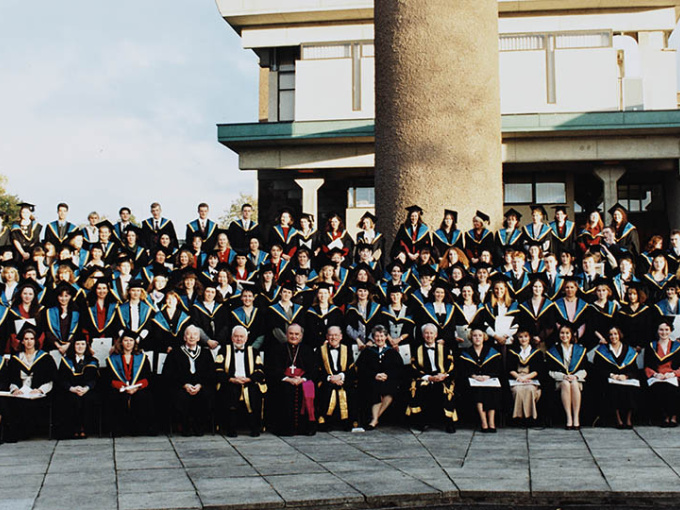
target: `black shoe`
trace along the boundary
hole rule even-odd
[[[374,426],[370,424],[369,424],[365,426],[365,430],[367,431],[371,431],[375,429],[375,426]]]
[[[239,436],[235,430],[227,430],[225,434],[227,438],[228,437],[231,438],[235,438]]]
[[[455,433],[456,433],[456,429],[454,425],[452,424],[446,425],[445,432],[450,434]]]
[[[489,433],[493,433],[493,434],[497,433],[497,429],[494,427],[490,427],[488,430]]]
[[[259,437],[260,435],[260,431],[256,429],[250,431],[250,437]]]

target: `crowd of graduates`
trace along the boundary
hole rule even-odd
[[[35,206],[23,202],[17,222],[0,226],[0,339],[4,354],[0,367],[0,410],[5,441],[15,441],[33,433],[49,406],[57,437],[84,438],[101,421],[115,434],[150,434],[174,428],[185,434],[202,434],[212,422],[231,437],[245,424],[254,437],[265,427],[281,435],[315,432],[329,427],[375,429],[387,410],[420,430],[436,425],[455,433],[458,414],[491,434],[506,418],[520,425],[563,423],[569,430],[579,430],[582,419],[624,428],[651,421],[665,427],[678,426],[680,346],[673,331],[679,309],[680,231],[671,231],[668,244],[656,234],[641,248],[638,234],[620,203],[611,208],[612,223],[605,225],[600,210],[589,211],[587,224],[577,228],[564,206],[555,206],[553,222],[542,205],[531,206],[531,221],[521,225],[522,214],[510,208],[498,233],[488,230],[489,216],[477,210],[470,230],[459,231],[457,211],[445,210],[438,229],[426,225],[421,207],[411,205],[392,245],[387,246],[371,212],[362,216],[355,239],[347,231],[340,215],[332,213],[318,230],[313,216],[283,209],[267,232],[253,219],[253,207],[245,203],[238,218],[224,230],[209,218],[208,204],[198,204],[198,218],[187,224],[181,245],[172,221],[163,217],[160,204],[151,204],[151,216],[138,225],[131,221],[131,209],[123,207],[115,224],[92,213],[82,229],[68,220],[68,204],[58,204],[57,218],[43,227],[34,217]]]

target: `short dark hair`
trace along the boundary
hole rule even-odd
[[[242,211],[247,207],[250,207],[252,210],[253,206],[252,205],[248,203],[244,203],[241,208],[241,212]]]
[[[209,208],[208,204],[203,202],[201,203],[199,203],[197,209],[199,210],[204,207],[207,208]]]
[[[69,205],[63,202],[62,202],[57,205],[57,210],[58,210],[63,207],[64,208],[67,210],[69,210]]]
[[[119,211],[119,216],[122,212],[127,211],[129,213],[131,213],[131,211],[129,207],[125,206],[123,207],[121,207]]]

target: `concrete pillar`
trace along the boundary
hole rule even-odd
[[[312,214],[316,219],[318,216],[318,190],[324,183],[326,179],[318,178],[314,178],[310,179],[295,179],[295,181],[302,189],[302,212]]]
[[[611,223],[611,216],[607,211],[618,202],[618,195],[617,186],[618,180],[625,174],[626,169],[622,167],[601,167],[593,169],[593,173],[604,183],[603,190],[604,208],[603,221],[606,217],[605,223]]]
[[[406,217],[405,207],[416,203],[425,209],[425,220],[432,228],[437,226],[446,207],[459,210],[459,228],[469,230],[474,212],[478,208],[491,216],[493,228],[501,224],[503,204],[498,41],[498,0],[375,0],[376,132],[376,209],[380,228],[391,242],[398,226]]]

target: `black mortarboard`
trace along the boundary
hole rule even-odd
[[[412,205],[408,207],[406,207],[406,210],[410,213],[416,212],[420,214],[424,213],[423,212],[423,210],[420,206],[416,205]]]
[[[128,262],[132,263],[132,259],[130,255],[126,252],[120,252],[116,257],[116,263],[119,264],[127,261]]]
[[[33,332],[37,342],[38,330],[36,325],[29,323],[31,322],[25,321],[22,325],[20,329],[17,334],[17,338],[18,338],[20,342],[24,340],[24,335],[29,331]]]
[[[432,288],[433,290],[436,289],[440,288],[444,290],[448,293],[449,291],[449,285],[445,282],[440,279],[439,279],[433,283]]]
[[[134,280],[131,280],[128,286],[128,289],[138,288],[141,289],[145,289],[145,287],[142,281],[138,279]]]
[[[304,212],[300,215],[300,219],[307,219],[310,223],[314,223],[314,215],[310,213],[304,213]]]
[[[563,278],[562,279],[565,284],[569,282],[572,282],[577,284],[578,287],[579,282],[579,278],[575,275],[565,275],[561,277]]]
[[[555,206],[551,206],[553,207],[551,208],[555,210],[555,212],[561,211],[565,214],[568,214],[566,205],[559,205]]]
[[[504,213],[504,217],[507,218],[510,216],[515,216],[519,222],[520,219],[521,221],[522,214],[514,208],[510,208]]]
[[[71,259],[64,259],[66,260],[61,260],[54,262],[57,266],[57,270],[61,267],[68,267],[74,272],[78,271],[79,267],[75,264],[73,262]]]
[[[404,293],[404,290],[403,285],[393,285],[389,284],[386,290],[386,294],[389,295],[395,293]]]
[[[531,211],[539,211],[545,217],[547,217],[547,212],[544,206],[539,204],[534,204],[530,206]]]
[[[662,316],[657,319],[656,324],[657,327],[662,324],[664,324],[668,325],[673,331],[674,327],[674,321],[673,317],[669,316]]]
[[[95,225],[99,228],[106,227],[108,227],[112,232],[113,230],[113,224],[107,219],[105,219],[100,221]]]
[[[485,269],[489,271],[490,273],[493,269],[493,267],[491,264],[484,262],[479,262],[474,266],[477,271],[481,269]]]
[[[41,289],[40,285],[34,280],[30,278],[21,281],[17,287],[16,291],[18,296],[22,292],[24,288],[30,287],[35,291],[36,299]]]
[[[336,247],[328,251],[328,258],[330,258],[335,254],[339,254],[344,256],[344,253],[342,249],[337,247]]]
[[[436,274],[435,270],[429,265],[425,265],[418,268],[418,272],[420,276],[435,276]]]
[[[203,287],[204,289],[208,288],[212,288],[216,289],[217,287],[217,282],[214,281],[209,279],[205,279],[205,280],[203,283]]]
[[[458,222],[458,212],[454,210],[450,209],[445,209],[444,212],[444,217],[448,216],[446,215],[451,215],[453,219],[453,222],[456,223]]]
[[[489,222],[490,220],[490,216],[485,213],[479,210],[477,210],[475,214],[475,216],[479,218],[484,222]]]
[[[295,282],[290,280],[286,280],[281,286],[282,291],[283,290],[288,290],[294,293],[297,289],[297,286]]]
[[[308,276],[310,272],[310,269],[308,268],[298,268],[294,270],[295,275],[301,275]]]
[[[353,287],[357,290],[363,289],[373,293],[374,289],[373,285],[368,282],[356,282]]]
[[[622,205],[619,203],[617,203],[609,209],[608,212],[613,215],[613,214],[617,209],[627,215],[628,214],[628,210]]]
[[[398,260],[395,260],[388,265],[386,269],[390,274],[391,272],[395,266],[400,268],[401,271],[404,272],[405,268],[402,262]]]
[[[262,274],[266,272],[274,272],[274,269],[271,263],[264,263],[260,268],[260,273]]]
[[[537,272],[535,273],[530,273],[528,276],[530,281],[532,285],[537,281],[540,281],[545,285],[543,286],[547,285],[547,278],[545,274],[543,273]]]
[[[35,211],[35,205],[30,203],[24,202],[22,202],[18,204],[18,205],[20,209],[26,208],[33,212]]]
[[[76,292],[76,289],[70,283],[62,281],[57,285],[55,290],[57,296],[64,292],[67,292],[71,297],[75,296]]]
[[[136,342],[138,340],[138,336],[135,332],[128,328],[123,328],[118,331],[118,338],[121,339],[125,337],[133,338]]]
[[[668,257],[667,253],[660,249],[655,249],[649,253],[649,256],[653,259],[659,256],[660,256],[664,257],[667,261]]]
[[[316,290],[323,289],[330,290],[328,291],[332,293],[334,289],[334,283],[321,282],[316,285]]]
[[[67,235],[66,240],[68,242],[72,241],[74,239],[79,236],[84,236],[83,231],[79,229],[77,229]]]
[[[163,252],[166,257],[171,256],[173,249],[169,247],[158,246],[152,250],[151,253],[155,256],[159,251]]]
[[[141,228],[131,223],[130,222],[126,228],[125,227],[124,233],[130,232],[130,231],[134,232],[137,236],[138,238],[141,234]]]
[[[501,281],[507,283],[508,281],[508,277],[504,274],[500,272],[497,272],[490,276],[490,282],[494,283],[498,281]]]
[[[373,247],[371,244],[367,243],[360,243],[356,245],[356,249],[358,253],[359,252],[366,249],[370,250],[371,252],[373,251]]]
[[[289,207],[286,206],[281,208],[278,213],[278,217],[280,218],[280,216],[284,213],[288,213],[292,218],[293,214],[293,210]]]
[[[369,211],[366,211],[361,217],[357,225],[360,229],[364,219],[369,219],[375,224],[377,219],[376,216]]]
[[[593,281],[594,286],[606,285],[607,286],[611,289],[611,281],[607,278],[600,276],[599,276]]]

